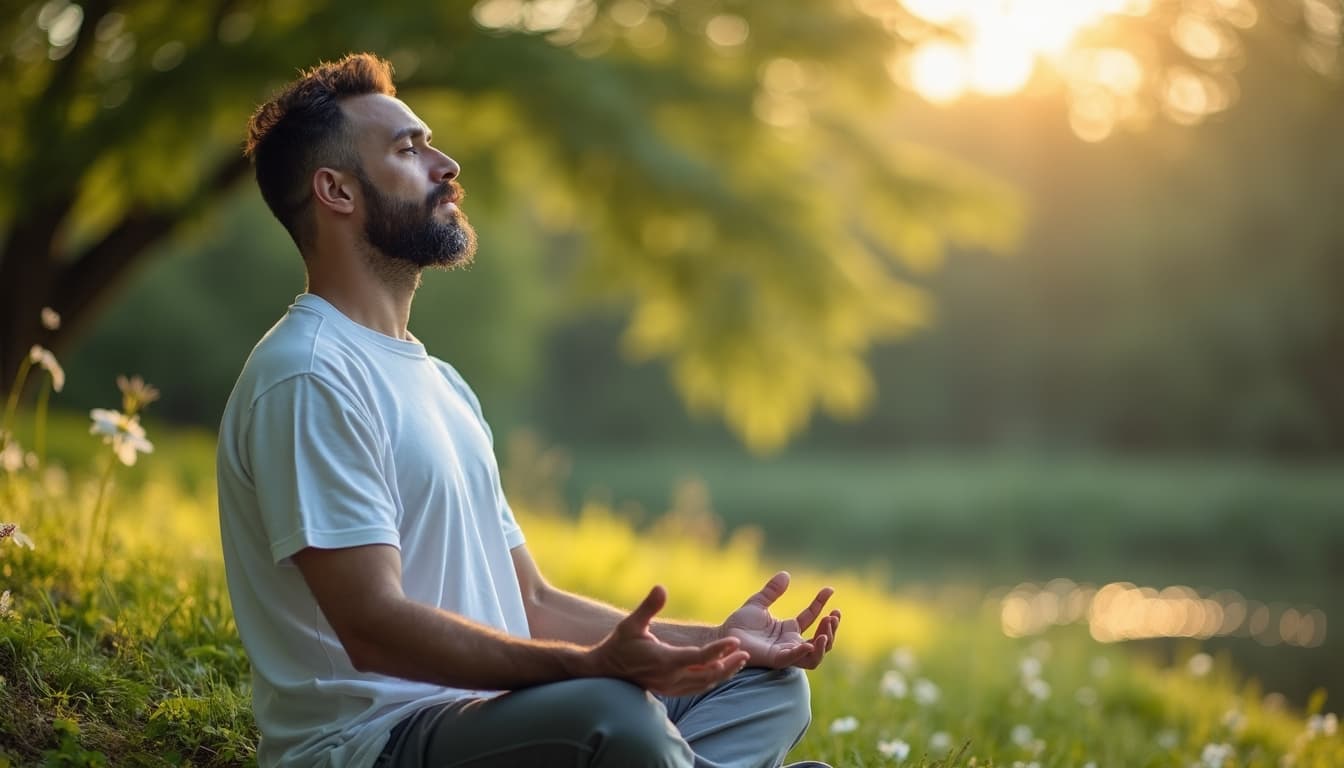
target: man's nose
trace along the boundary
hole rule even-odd
[[[460,167],[458,163],[450,157],[441,154],[442,158],[440,164],[434,169],[435,179],[440,182],[449,181],[457,178],[460,173]]]

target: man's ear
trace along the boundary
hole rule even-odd
[[[337,213],[349,214],[354,212],[354,196],[356,192],[353,179],[350,174],[322,166],[315,171],[312,180],[313,194],[316,204]]]

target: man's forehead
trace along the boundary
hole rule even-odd
[[[389,141],[400,132],[410,129],[420,129],[427,132],[428,128],[410,108],[398,98],[384,94],[366,94],[345,99],[342,103],[342,108],[355,125],[359,133],[368,135],[372,138]]]

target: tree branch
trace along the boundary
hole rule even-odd
[[[251,164],[240,154],[227,160],[205,179],[191,198],[174,207],[152,210],[141,208],[133,209],[97,243],[84,252],[78,259],[66,265],[56,278],[49,305],[61,314],[64,322],[53,343],[60,350],[67,340],[77,336],[88,318],[93,317],[126,269],[151,246],[170,234],[184,219],[216,200],[247,172]]]

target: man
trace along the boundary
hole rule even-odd
[[[432,357],[407,330],[411,302],[423,269],[467,264],[475,252],[475,235],[460,209],[459,165],[431,144],[431,132],[396,95],[388,64],[363,53],[315,67],[259,108],[250,121],[247,147],[264,200],[294,239],[306,264],[308,288],[252,351],[225,409],[218,445],[219,502],[225,565],[239,633],[252,663],[261,766],[777,766],[810,721],[807,682],[799,668],[814,668],[832,647],[841,615],[823,612],[831,591],[825,588],[796,618],[777,620],[767,610],[789,585],[780,572],[718,627],[655,621],[667,598],[660,586],[628,614],[553,587],[541,576],[502,492],[488,428],[472,391],[452,367]]]

